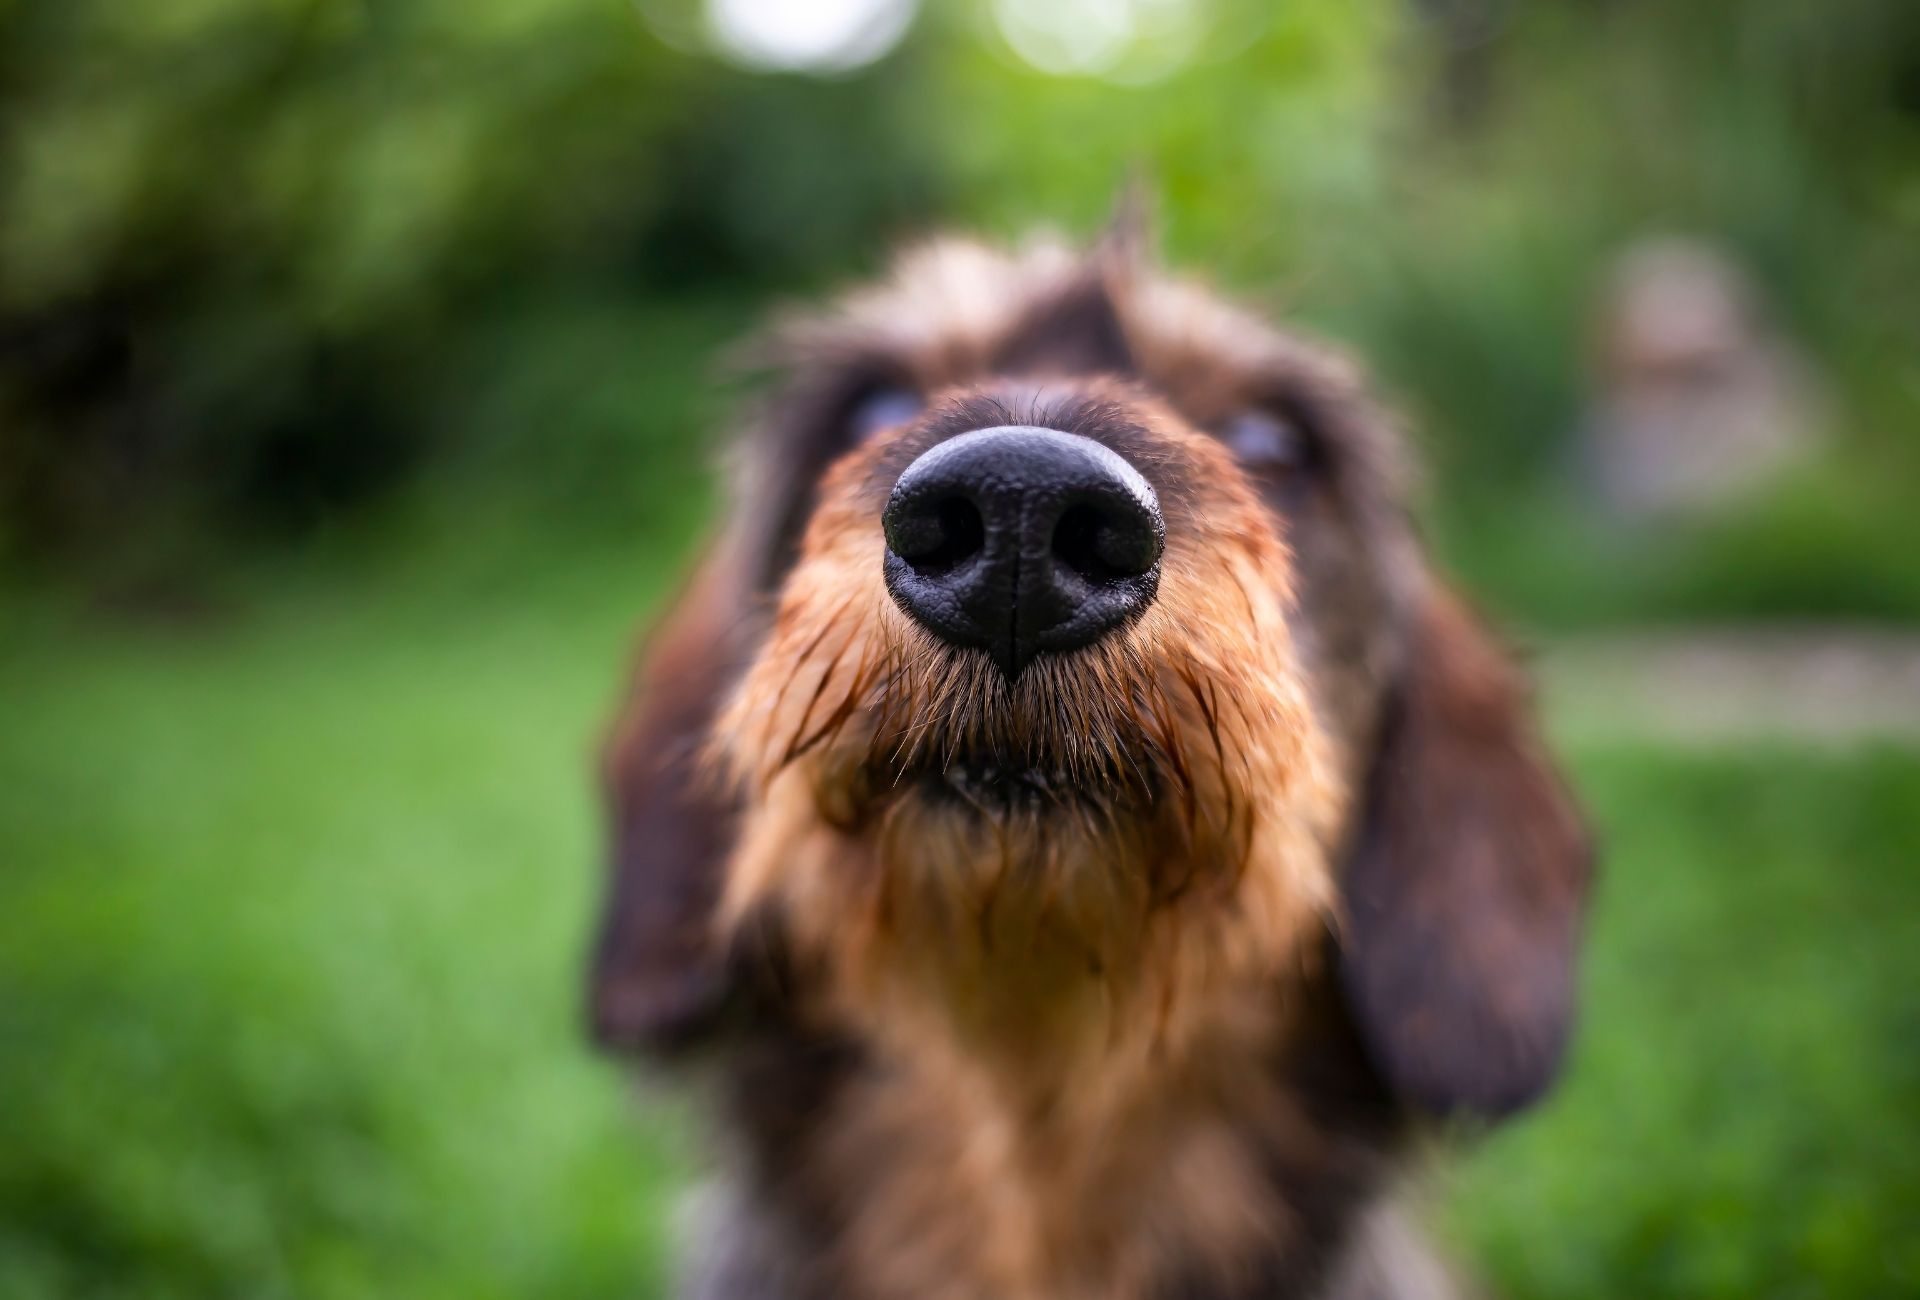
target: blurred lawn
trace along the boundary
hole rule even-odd
[[[652,566],[600,559],[541,561],[541,583],[386,580],[362,588],[313,580],[234,617],[138,632],[37,605],[10,610],[0,762],[0,1296],[612,1296],[658,1293],[664,1274],[671,1199],[691,1165],[687,1118],[663,1102],[635,1109],[618,1074],[587,1055],[577,1030],[575,977],[598,877],[589,742],[615,687],[631,617],[661,595]],[[1445,1219],[1464,1252],[1516,1296],[1887,1296],[1920,1288],[1920,1150],[1902,1126],[1920,1111],[1920,753],[1669,754],[1567,738],[1607,840],[1607,873],[1593,927],[1588,1021],[1571,1078],[1549,1107],[1444,1176]]]
[[[669,1117],[633,1125],[619,1077],[583,1052],[575,1010],[578,951],[596,880],[588,737],[619,669],[626,614],[553,608],[579,589],[558,573],[547,602],[485,603],[484,592],[396,601],[304,591],[242,626],[40,635],[0,659],[7,697],[0,753],[0,1296],[624,1296],[656,1281],[675,1163]],[[602,597],[642,607],[654,592],[601,571]]]

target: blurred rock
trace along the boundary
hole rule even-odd
[[[1634,243],[1614,262],[1598,300],[1591,332],[1591,402],[1583,428],[1583,462],[1588,488],[1606,513],[1623,520],[1647,521],[1707,512],[1755,492],[1805,455],[1820,440],[1824,403],[1810,365],[1794,345],[1773,329],[1750,277],[1721,250],[1705,242],[1663,236]]]

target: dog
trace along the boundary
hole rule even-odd
[[[1449,1295],[1451,1283],[1402,1208],[1426,1135],[1489,1124],[1535,1101],[1557,1074],[1575,1009],[1577,951],[1592,865],[1582,817],[1536,735],[1523,682],[1509,656],[1429,567],[1408,514],[1404,440],[1350,363],[1159,267],[1132,219],[1082,251],[1045,239],[1007,251],[947,238],[907,251],[886,281],[775,325],[757,354],[777,374],[738,442],[733,511],[651,640],[603,752],[614,862],[589,980],[591,1029],[606,1048],[658,1062],[692,1062],[725,1140],[684,1294],[704,1300],[1252,1300]]]

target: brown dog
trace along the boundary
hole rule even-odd
[[[652,642],[606,755],[616,863],[592,980],[592,1018],[603,1043],[664,1058],[703,1048],[721,1120],[734,1140],[691,1294],[716,1300],[1100,1300],[1436,1294],[1445,1280],[1388,1207],[1415,1138],[1436,1119],[1501,1117],[1550,1083],[1567,1037],[1589,853],[1577,814],[1531,733],[1523,690],[1505,656],[1430,574],[1403,509],[1398,440],[1347,366],[1148,266],[1124,232],[1083,258],[1049,244],[1008,255],[949,241],[907,255],[889,282],[776,332],[775,359],[786,375],[743,444],[731,523]]]

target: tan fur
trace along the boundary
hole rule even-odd
[[[830,312],[789,313],[759,350],[784,363],[800,365],[836,357],[850,350],[875,350],[904,363],[925,392],[983,372],[991,349],[1027,304],[1059,290],[1075,274],[1080,262],[1064,243],[1050,238],[1035,239],[1016,252],[1006,252],[967,240],[937,237],[902,252],[885,280],[847,294]]]
[[[1157,268],[1124,236],[1082,255],[1044,239],[1010,253],[943,239],[908,252],[888,280],[776,328],[760,355],[780,375],[741,446],[733,517],[652,649],[606,755],[616,866],[593,968],[594,1029],[604,1043],[669,1059],[716,1047],[715,1109],[740,1140],[731,1193],[695,1291],[702,1300],[1107,1300],[1444,1295],[1444,1274],[1383,1209],[1426,1117],[1504,1116],[1551,1083],[1573,1014],[1573,964],[1591,857],[1574,808],[1535,737],[1507,657],[1431,574],[1407,518],[1397,432],[1345,361]],[[885,590],[880,514],[903,469],[942,437],[1010,422],[1092,433],[1134,464],[1157,492],[1167,533],[1157,596],[1135,622],[1072,654],[1036,658],[1010,686],[982,653],[939,644]],[[1225,445],[1248,413],[1295,429],[1312,455],[1238,461]],[[873,398],[899,391],[926,401],[924,414],[849,451]]]
[[[1302,653],[1327,652],[1311,671],[1329,705],[1321,710],[1332,762],[1347,781],[1356,781],[1371,750],[1377,700],[1384,680],[1398,669],[1384,640],[1389,606],[1409,593],[1383,589],[1382,581],[1421,573],[1423,565],[1398,520],[1371,517],[1394,512],[1411,483],[1393,416],[1375,403],[1357,363],[1331,346],[1282,331],[1196,278],[1171,274],[1124,241],[1084,259],[1058,238],[1041,235],[1012,250],[940,235],[908,248],[893,261],[885,278],[856,290],[824,310],[788,311],[749,354],[766,363],[801,374],[857,356],[876,362],[931,395],[993,374],[995,351],[1021,321],[1080,277],[1095,276],[1119,315],[1141,381],[1197,428],[1283,395],[1308,397],[1354,471],[1314,524],[1328,566],[1346,569],[1326,582],[1328,606],[1302,622],[1328,644],[1298,648]],[[764,466],[744,465],[748,502],[768,496]]]
[[[1152,1282],[1160,1242],[1184,1241],[1228,1269],[1276,1218],[1231,1131],[1287,1113],[1258,1083],[1257,1057],[1281,1034],[1289,976],[1330,901],[1329,839],[1344,817],[1344,788],[1328,774],[1286,626],[1287,556],[1269,518],[1217,445],[1138,393],[1118,391],[1201,495],[1164,557],[1160,597],[1136,625],[1072,658],[1042,659],[1010,687],[983,658],[942,647],[895,609],[881,581],[882,538],[855,491],[887,446],[882,439],[832,468],[766,645],[718,721],[717,750],[748,806],[720,908],[722,928],[777,910],[801,955],[828,971],[826,1009],[893,1053],[893,1067],[853,1100],[829,1154],[865,1186],[851,1245],[880,1294],[968,1297],[1126,1297]],[[1111,806],[990,817],[923,797],[910,775],[982,744],[1115,789]]]
[[[1173,1248],[1209,1262],[1219,1282],[1231,1284],[1285,1225],[1287,1212],[1264,1182],[1246,1143],[1249,1123],[1288,1130],[1279,1137],[1310,1141],[1313,1137],[1260,1067],[1259,1053],[1278,1031],[1276,1009],[1245,995],[1214,1006],[1209,1030],[1179,1062],[1110,1062],[1060,1094],[1021,1097],[974,1057],[929,1045],[893,1073],[871,1080],[847,1099],[822,1158],[829,1176],[860,1181],[865,1208],[851,1232],[849,1274],[869,1280],[875,1294],[970,1300],[1113,1300],[1153,1293]]]
[[[828,311],[788,312],[748,355],[796,368],[858,352],[881,355],[898,364],[926,393],[979,378],[990,371],[993,350],[1030,310],[1089,272],[1089,263],[1058,239],[1042,236],[1010,251],[955,237],[937,237],[908,248],[895,259],[886,278],[848,294]],[[1257,315],[1226,300],[1199,280],[1168,274],[1124,253],[1096,258],[1090,266],[1119,313],[1130,343],[1138,350],[1141,375],[1192,417],[1203,420],[1236,409],[1279,383],[1304,384],[1335,399],[1371,407],[1357,365],[1327,347],[1278,332]]]

